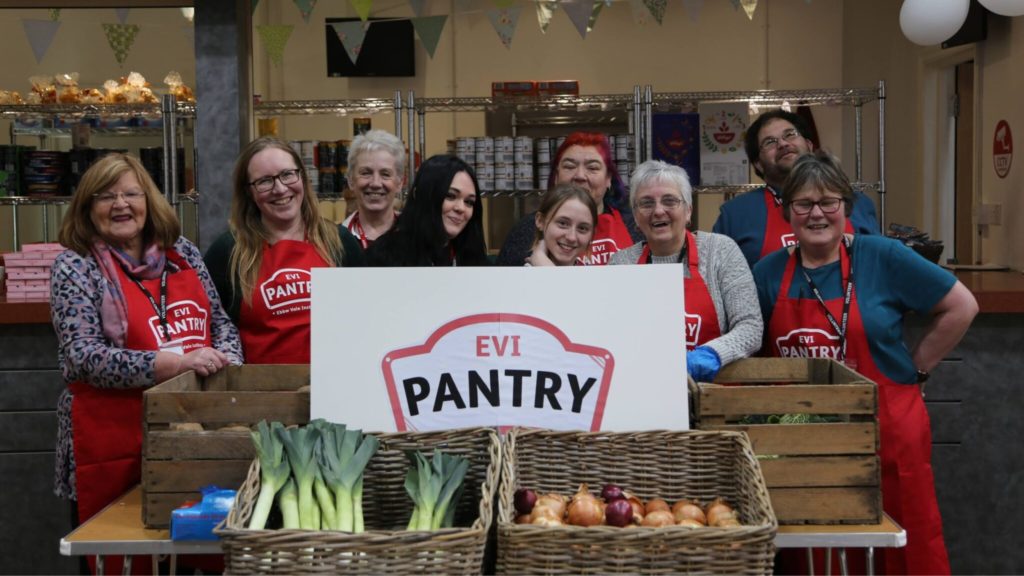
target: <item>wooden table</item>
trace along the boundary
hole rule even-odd
[[[149,555],[153,557],[154,573],[157,556],[170,555],[173,573],[175,556],[179,554],[221,554],[221,547],[219,541],[171,541],[168,529],[147,529],[142,525],[141,506],[141,488],[137,486],[66,536],[60,540],[60,554],[68,556],[97,555],[98,572],[102,574],[102,558],[106,555],[125,555],[125,574],[130,574],[130,559],[132,555]],[[780,526],[774,544],[779,548],[838,548],[841,562],[845,566],[845,548],[866,548],[868,552],[868,566],[870,570],[874,547],[901,547],[906,545],[906,532],[886,515],[882,523],[877,525],[792,525]]]

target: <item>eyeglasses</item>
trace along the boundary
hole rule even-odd
[[[117,193],[109,192],[104,192],[93,194],[93,202],[100,205],[109,205],[114,203],[118,198],[122,198],[125,202],[133,204],[144,200],[145,196],[145,192],[134,190]]]
[[[649,197],[638,200],[635,204],[635,208],[639,211],[647,213],[653,212],[656,206],[660,203],[662,207],[669,211],[674,210],[684,203],[681,197],[669,195],[665,195],[658,200]]]
[[[845,200],[841,198],[826,197],[818,201],[802,200],[798,200],[790,202],[790,208],[792,212],[798,215],[806,215],[810,213],[816,205],[822,212],[828,214],[837,212]]]
[[[288,186],[294,184],[300,180],[300,171],[297,169],[282,170],[278,175],[263,177],[249,183],[258,193],[264,193],[272,191],[275,186],[275,180],[280,181],[282,185]]]
[[[760,143],[759,147],[761,151],[767,151],[777,148],[781,141],[784,141],[790,143],[796,140],[797,138],[802,136],[796,129],[790,128],[782,133],[781,138],[771,137],[766,138]]]

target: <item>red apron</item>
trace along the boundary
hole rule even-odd
[[[778,197],[766,186],[764,190],[766,212],[767,216],[765,234],[760,256],[762,258],[771,253],[785,247],[796,245],[796,238],[790,223],[785,220],[781,203]],[[845,232],[852,235],[854,231],[851,221],[847,218]]]
[[[620,212],[612,207],[605,212],[599,215],[591,246],[590,253],[580,258],[582,265],[606,265],[612,254],[626,247],[631,246],[634,242]]]
[[[95,387],[84,382],[73,382],[68,385],[73,395],[71,414],[79,521],[83,523],[121,495],[140,482],[142,434],[142,388],[118,389]],[[169,341],[181,346],[184,352],[210,345],[209,324],[209,301],[196,273],[174,252],[168,249],[167,258],[182,267],[181,271],[167,275],[167,329],[162,327],[156,312],[147,297],[118,266],[118,273],[127,306],[128,320],[124,348],[134,350],[158,350]],[[140,281],[155,299],[159,299],[161,279]],[[120,557],[109,557],[104,569],[110,574],[121,574]],[[148,563],[140,563],[138,569],[148,573]],[[170,339],[162,338],[165,331]]]
[[[240,310],[239,329],[246,362],[253,364],[308,364],[310,360],[310,344],[311,268],[329,266],[310,243],[304,241],[280,240],[272,246],[265,243],[255,291],[250,305],[243,302]]]
[[[721,331],[716,310],[708,288],[699,271],[699,258],[695,240],[693,235],[687,230],[686,237],[687,260],[691,277],[684,279],[686,333],[685,337],[687,350],[692,351],[698,346],[721,336]],[[651,257],[649,245],[645,245],[637,264],[650,264]]]
[[[886,549],[877,555],[885,574],[949,574],[950,570],[942,533],[941,519],[935,494],[931,464],[931,440],[930,421],[918,386],[896,383],[885,376],[872,360],[854,289],[850,299],[846,343],[846,363],[878,384],[879,400],[880,457],[882,469],[883,509],[907,531],[907,547]],[[777,302],[767,328],[765,351],[772,356],[825,356],[838,358],[841,346],[835,330],[825,316],[817,299],[789,299],[788,294],[796,268],[796,254],[788,259]],[[847,286],[851,265],[845,243],[840,251],[843,286]],[[823,301],[835,319],[841,319],[844,297]]]

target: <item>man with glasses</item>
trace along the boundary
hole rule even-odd
[[[764,113],[755,120],[746,132],[745,147],[748,158],[757,176],[763,179],[766,185],[740,195],[721,206],[719,216],[712,231],[732,237],[739,246],[751,267],[761,258],[774,251],[796,243],[790,226],[783,217],[780,190],[798,158],[813,151],[816,145],[808,137],[809,132],[805,122],[799,115],[780,109],[775,109]],[[875,234],[879,232],[874,205],[866,195],[857,191],[851,218],[847,221],[848,233]]]

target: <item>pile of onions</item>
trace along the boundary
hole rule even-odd
[[[654,498],[645,503],[640,498],[616,485],[610,484],[603,486],[599,498],[593,495],[586,484],[581,484],[575,495],[570,499],[560,495],[551,493],[539,496],[531,490],[522,488],[516,491],[514,501],[517,514],[515,523],[548,526],[576,525],[584,527],[605,525],[619,527],[645,526],[650,527],[681,526],[694,529],[705,527],[728,528],[741,526],[737,512],[723,499],[717,497],[704,508],[695,500],[682,499],[670,506],[664,499]]]

